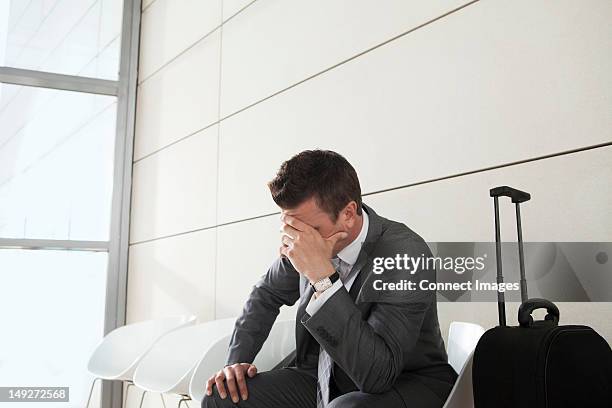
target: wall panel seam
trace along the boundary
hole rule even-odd
[[[139,86],[143,84],[148,80],[160,72],[187,52],[193,48],[213,34],[218,30],[220,31],[221,27],[251,5],[258,0],[253,0],[242,8],[205,34],[201,37],[196,40],[167,61],[163,63],[157,68],[152,72],[145,77],[139,80]],[[221,2],[221,19],[223,15],[223,2]]]
[[[371,52],[403,37],[415,31],[425,27],[480,1],[481,0],[473,0],[432,19],[425,22],[369,48],[307,77],[258,100],[248,105],[222,117],[217,121],[180,138],[176,141],[171,143],[176,143],[189,137],[209,127],[222,122],[242,112],[243,112],[287,91],[338,68]],[[169,145],[161,147],[154,151],[140,158],[136,161],[142,160],[163,150]],[[254,4],[255,0],[248,5]]]
[[[425,184],[430,184],[435,182],[458,178],[470,175],[528,163],[558,157],[569,155],[612,146],[612,141],[604,143],[545,155],[501,164],[439,177],[415,182],[379,190],[370,191],[362,194],[362,197],[366,197]],[[214,228],[218,228],[268,217],[279,215],[279,211],[269,213],[230,221],[211,226],[191,230],[129,243],[132,245],[137,245],[150,242],[206,230]]]
[[[142,9],[141,14],[144,14],[151,6],[157,2],[157,0],[152,0],[149,4]]]
[[[548,159],[587,151],[612,146],[612,141],[589,146],[577,148],[549,154],[514,161],[461,172],[450,175],[419,181],[394,187],[372,191],[362,195],[365,196],[379,194],[387,192],[436,182],[470,175],[519,165]]]
[[[367,54],[404,37],[418,30],[426,27],[462,10],[467,7],[480,1],[481,0],[473,0],[424,22],[403,32],[375,45],[357,53],[326,68],[302,79],[263,98],[224,116],[221,120],[227,119],[265,101],[289,90],[335,69],[361,57]]]
[[[161,147],[133,161],[134,165],[163,151],[189,138],[214,126],[220,124],[220,120],[217,120],[205,126],[184,136]]]
[[[219,190],[220,181],[219,177],[220,171],[220,141],[221,123],[217,127],[217,134],[216,153],[215,157],[216,161],[215,186],[215,225],[219,223]],[[218,228],[215,228],[215,235],[214,269],[213,298],[213,317],[217,319],[217,301],[218,263],[219,239]],[[217,120],[220,121],[221,110],[220,105],[222,88],[221,84],[222,80],[223,44],[223,21],[221,21],[221,24],[219,36],[219,61],[218,82],[217,115]],[[221,1],[221,20],[223,20],[223,13],[224,1]]]
[[[280,214],[277,212],[272,212],[274,213],[269,213],[238,220],[232,221],[211,226],[204,227],[186,231],[171,234],[163,236],[156,237],[144,240],[131,242],[129,246],[144,244],[165,239],[195,233],[202,231],[210,230],[210,229],[223,227],[243,222],[245,222]]]

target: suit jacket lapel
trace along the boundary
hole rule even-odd
[[[349,293],[354,302],[355,301],[362,287],[364,281],[367,276],[368,272],[367,270],[362,273],[362,269],[370,262],[372,253],[382,233],[382,219],[369,207],[363,204],[364,209],[367,213],[369,218],[369,226],[367,235],[357,260],[352,270],[357,270],[357,275]]]
[[[353,283],[350,289],[349,294],[354,302],[355,301],[363,282],[364,277],[367,275],[367,272],[362,273],[363,267],[369,262],[370,258],[369,254],[366,249],[364,244],[358,257],[357,261],[351,270],[357,274]]]
[[[296,316],[296,358],[299,363],[304,360],[308,347],[308,342],[312,339],[312,335],[308,331],[301,322],[302,318],[306,312],[304,312],[312,296],[314,291],[311,285],[307,281],[303,282],[301,278],[300,284],[306,286],[300,299]]]

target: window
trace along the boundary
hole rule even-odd
[[[0,0],[0,319],[4,327],[0,342],[0,386],[11,387],[38,386],[69,387],[70,402],[53,403],[58,407],[85,407],[93,378],[87,371],[87,363],[92,352],[106,333],[124,322],[131,168],[140,0]],[[119,406],[121,401],[120,387],[106,383],[95,394],[91,407]],[[25,402],[22,407],[39,405]]]
[[[64,74],[110,79],[118,79],[122,0],[27,0],[0,0],[0,65],[10,67]]]
[[[70,406],[84,407],[91,380],[86,370],[89,355],[100,340],[104,329],[107,252],[54,250],[30,250],[0,249],[0,259],[2,284],[0,288],[0,319],[4,327],[0,342],[0,359],[2,366],[0,373],[0,386],[47,386],[70,387]]]
[[[9,85],[0,85],[0,127],[3,131],[0,137],[0,238],[36,238],[70,240],[108,240],[110,225],[114,149],[116,121],[116,97],[75,92]]]

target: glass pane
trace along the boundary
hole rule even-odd
[[[6,66],[66,74],[86,76],[117,80],[119,64],[119,46],[121,26],[122,0],[0,0],[0,66]]]
[[[30,238],[92,240],[109,240],[116,111],[116,97],[0,84],[0,198],[0,238]]]
[[[0,320],[2,324],[2,334],[0,338],[0,386],[54,386],[69,387],[70,403],[54,403],[50,405],[65,407],[84,407],[92,378],[86,368],[89,357],[103,336],[106,283],[107,253],[68,251],[44,251],[0,249]],[[42,403],[19,403],[14,406],[27,407],[39,407]]]

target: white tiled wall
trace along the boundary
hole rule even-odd
[[[132,211],[131,260],[128,315],[132,321],[181,310],[197,314],[205,319],[237,315],[252,285],[276,256],[278,220],[266,186],[282,161],[303,149],[317,147],[338,150],[354,164],[361,178],[366,201],[381,214],[407,223],[429,240],[492,240],[492,209],[487,189],[496,184],[516,185],[534,193],[523,212],[525,240],[612,240],[612,147],[585,148],[612,142],[612,25],[612,2],[597,0],[584,4],[571,1],[433,1],[334,1],[229,0],[205,2],[154,0],[144,11]],[[612,341],[609,304],[561,304],[565,321],[590,323]],[[490,326],[495,320],[495,306],[486,312],[472,305],[441,304],[440,321],[445,328],[451,320],[474,320]],[[515,232],[510,207],[504,226],[509,238]]]
[[[576,18],[580,5],[572,6],[553,23],[546,26],[549,6],[528,6],[534,14],[525,13],[526,6],[492,1],[471,6],[246,110],[222,122],[220,144],[219,222],[229,222],[272,211],[275,207],[264,184],[281,162],[295,152],[310,147],[329,147],[344,153],[359,170],[363,191],[369,192],[604,142],[612,140],[612,117],[609,113],[612,96],[612,76],[603,74],[612,71],[612,59],[607,57],[612,41],[597,41],[605,24],[602,10],[597,8]],[[272,62],[267,73],[249,83],[258,84],[276,80],[278,63]],[[224,30],[223,81],[227,78],[225,57],[229,53]],[[222,101],[231,94],[233,85],[222,83]],[[532,38],[538,29],[547,41],[537,41]],[[587,50],[580,45],[577,37],[592,45]],[[242,205],[240,198],[249,195],[249,206]],[[229,22],[228,27],[241,21],[237,18]],[[251,72],[251,64],[246,64],[243,70]],[[572,55],[559,57],[560,50]],[[612,14],[612,7],[607,6],[608,15]]]
[[[153,4],[156,0],[142,0],[142,2],[141,6],[144,12],[144,10],[145,10]]]
[[[215,226],[216,221],[217,153],[217,125],[204,130],[149,157],[134,164],[133,173],[134,184],[132,198],[131,242],[138,242],[198,229]]]
[[[138,89],[135,149],[134,156],[137,160],[180,139],[197,132],[214,123],[218,118],[220,34],[217,30],[198,43],[143,82]],[[163,3],[156,1],[150,8],[156,7]]]
[[[415,229],[428,241],[494,241],[493,203],[487,193],[490,188],[500,185],[517,186],[531,193],[532,200],[522,205],[523,236],[525,241],[557,241],[561,242],[584,241],[612,241],[612,146],[601,148],[496,169],[368,196],[363,199],[380,214],[392,219],[398,219]],[[506,241],[516,241],[516,228],[513,204],[508,200],[500,200],[502,238]]]
[[[224,116],[332,66],[424,23],[468,2],[467,0],[423,1],[390,0],[383,3],[366,0],[316,0],[307,2],[274,0],[257,1],[245,11],[226,24],[223,33],[224,44],[222,85],[223,93],[221,109]]]
[[[189,234],[185,234],[132,246],[130,256],[129,293],[138,293],[138,297],[130,296],[128,300],[128,320],[143,320],[163,316],[185,314],[192,314],[205,321],[214,318],[215,260],[216,233],[213,228]]]
[[[226,20],[240,12],[244,8],[246,7],[256,0],[223,0],[223,21],[227,21]]]
[[[142,13],[141,30],[139,82],[143,82],[154,72],[158,70],[188,47],[199,41],[216,28],[220,23],[222,0],[184,0],[180,1],[172,0],[159,0],[157,5],[148,8]]]

